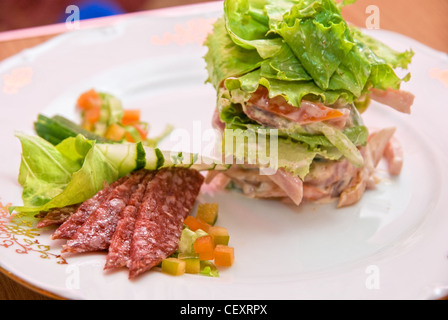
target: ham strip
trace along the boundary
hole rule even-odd
[[[126,176],[113,183],[109,186],[107,186],[100,191],[94,196],[83,203],[81,205],[75,213],[56,230],[52,236],[52,239],[71,239],[78,229],[86,222],[89,217],[101,204],[106,198],[117,186],[121,184],[129,178]]]
[[[413,104],[415,96],[411,93],[406,91],[400,90],[395,90],[390,88],[386,90],[380,90],[372,87],[371,91],[370,98],[378,102],[389,106],[398,111],[403,113],[410,114],[411,112],[411,107]]]
[[[388,171],[390,175],[395,176],[400,175],[402,169],[404,156],[403,155],[403,150],[398,140],[394,137],[392,137],[386,146],[384,152],[384,156],[387,162],[388,166]]]
[[[354,204],[358,202],[362,197],[367,187],[367,179],[366,170],[360,170],[355,179],[351,183],[348,188],[343,191],[340,196],[337,207],[339,208],[349,206]]]
[[[281,168],[273,175],[268,176],[271,180],[279,186],[297,206],[302,202],[303,196],[303,183],[301,179],[297,176],[295,176],[285,171],[285,170]]]
[[[370,134],[367,143],[369,147],[371,154],[374,168],[376,167],[382,158],[387,145],[392,138],[397,128],[391,127],[374,132]]]
[[[77,231],[62,249],[63,253],[69,252],[74,253],[99,251],[108,249],[110,242],[122,213],[128,202],[131,196],[135,191],[137,186],[147,173],[144,169],[133,174],[123,183],[118,186],[108,195],[106,200],[102,203],[95,212],[90,215],[88,219]]]
[[[135,222],[137,217],[138,209],[140,206],[147,187],[149,183],[154,177],[154,172],[149,173],[138,186],[135,192],[132,196],[128,204],[124,210],[122,217],[118,223],[114,234],[111,240],[108,254],[106,260],[105,270],[123,267],[125,267],[129,258],[131,242],[135,226]]]
[[[183,222],[193,207],[203,182],[204,178],[198,171],[179,168],[173,168],[171,169],[162,169],[158,171],[153,180],[149,183],[145,193],[144,200],[139,209],[130,251],[130,259],[127,265],[130,270],[129,278],[134,278],[148,270],[158,265],[164,259],[168,257],[177,250],[179,241],[183,226]]]

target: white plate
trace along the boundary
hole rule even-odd
[[[126,270],[107,274],[103,272],[104,254],[89,254],[68,258],[65,265],[57,256],[63,242],[49,240],[50,231],[35,231],[32,226],[11,224],[4,211],[0,211],[0,267],[34,287],[68,299],[418,299],[432,299],[448,293],[448,187],[448,124],[448,85],[447,81],[448,57],[404,36],[384,31],[368,32],[400,51],[412,47],[416,54],[411,66],[412,80],[404,87],[416,95],[412,116],[402,115],[375,102],[364,116],[368,125],[374,127],[398,126],[397,135],[405,149],[405,164],[400,178],[390,179],[380,170],[385,178],[376,190],[367,192],[362,201],[353,207],[336,210],[335,204],[305,205],[297,209],[273,201],[251,200],[231,192],[200,195],[200,201],[217,201],[220,205],[219,225],[227,227],[231,234],[231,244],[236,250],[235,266],[221,271],[220,278],[187,275],[180,277],[170,277],[155,271],[147,273],[135,281],[128,281]],[[0,103],[3,114],[0,121],[2,159],[0,197],[4,209],[7,203],[21,205],[21,188],[17,182],[21,151],[19,142],[14,136],[15,130],[33,133],[32,124],[39,112],[51,115],[58,113],[75,119],[74,102],[80,93],[93,87],[110,92],[121,98],[127,108],[143,108],[143,118],[151,123],[153,135],[159,133],[167,123],[191,133],[200,122],[202,132],[209,128],[215,102],[215,90],[205,82],[207,76],[202,58],[206,50],[201,44],[213,20],[221,14],[221,4],[212,4],[172,9],[130,17],[107,26],[67,33],[0,63]],[[186,149],[195,149],[189,143]]]

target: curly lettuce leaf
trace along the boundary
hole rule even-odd
[[[75,138],[71,137],[65,140],[55,147],[42,138],[18,133],[17,135],[22,145],[22,160],[19,175],[19,182],[23,187],[23,206],[13,208],[16,212],[33,213],[44,211],[57,207],[63,207],[80,203],[91,197],[103,188],[104,182],[110,183],[118,179],[118,171],[115,164],[108,160],[100,150],[96,147],[94,142],[86,139],[80,135]]]
[[[354,102],[372,87],[380,89],[399,89],[402,82],[409,80],[409,75],[401,78],[396,75],[394,68],[407,68],[413,54],[412,50],[401,53],[394,50],[361,32],[356,28],[348,26],[341,14],[341,6],[332,0],[225,0],[225,17],[216,23],[214,33],[208,37],[207,44],[209,50],[206,59],[211,81],[217,87],[226,79],[244,76],[248,73],[260,70],[262,82],[258,84],[270,86],[270,96],[281,95],[298,107],[302,98],[317,98],[330,105],[333,101],[344,102]],[[345,1],[343,5],[349,4],[353,1]]]
[[[209,81],[213,84],[215,88],[219,87],[223,80],[232,77],[243,75],[256,69],[260,66],[263,60],[255,50],[249,50],[235,44],[230,37],[227,32],[224,19],[222,18],[215,23],[214,28],[213,35],[208,37],[205,44],[210,48],[204,58],[207,64],[207,68],[209,73]]]

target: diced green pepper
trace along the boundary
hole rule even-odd
[[[200,274],[205,276],[214,277],[219,277],[219,272],[216,266],[210,261],[201,261],[200,264],[201,267]]]

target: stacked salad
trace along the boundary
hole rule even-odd
[[[341,8],[348,0],[339,5],[333,0],[226,0],[224,4],[224,16],[215,23],[213,31],[206,40],[208,51],[205,58],[209,75],[209,81],[217,91],[217,106],[213,124],[220,129],[239,129],[257,132],[261,129],[278,129],[278,150],[277,173],[268,177],[257,175],[252,166],[238,165],[225,173],[233,186],[241,190],[248,196],[266,198],[289,198],[299,205],[304,199],[315,201],[340,197],[339,206],[352,204],[359,199],[366,188],[373,187],[373,170],[387,150],[391,150],[390,161],[398,161],[401,155],[398,147],[392,148],[394,128],[388,128],[375,134],[366,128],[360,115],[369,105],[371,98],[408,114],[413,101],[413,94],[400,90],[401,84],[411,78],[408,72],[402,77],[398,76],[395,69],[407,69],[413,55],[413,51],[398,52],[348,24],[341,15]]]

